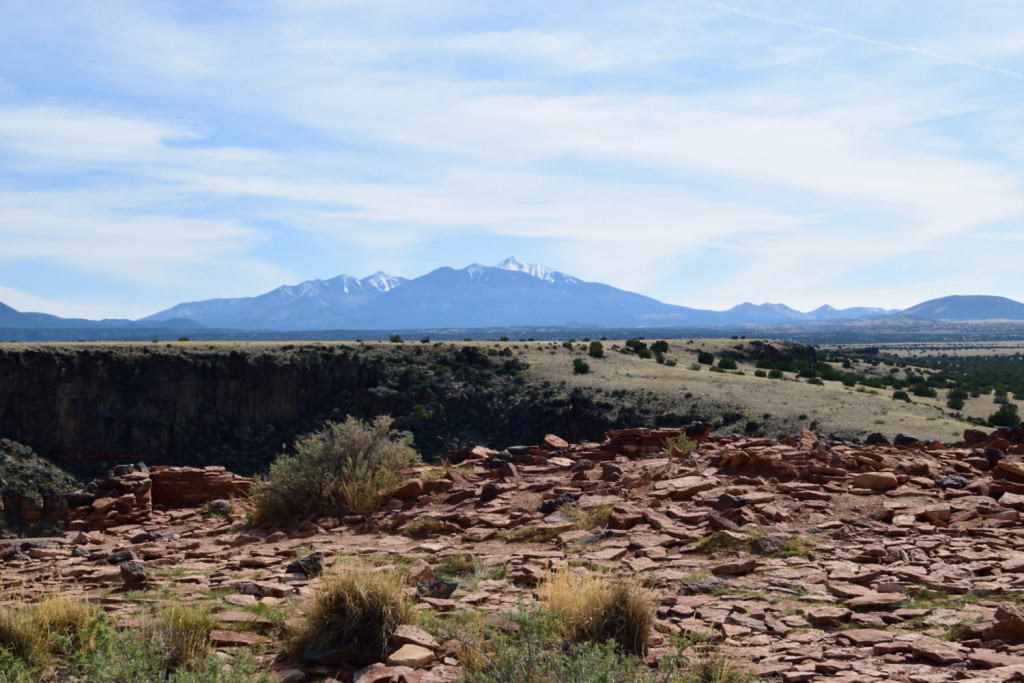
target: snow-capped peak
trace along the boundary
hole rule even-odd
[[[389,275],[379,270],[378,272],[363,279],[360,284],[368,286],[382,293],[389,291],[400,285],[404,282],[404,278]]]
[[[556,271],[545,266],[526,263],[513,256],[504,260],[497,265],[497,268],[512,271],[522,272],[542,280],[553,282]]]

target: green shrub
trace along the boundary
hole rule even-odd
[[[924,382],[917,382],[912,386],[911,391],[915,396],[924,397],[937,397],[937,392],[935,388],[931,387]]]
[[[589,348],[588,352],[591,357],[596,358],[602,358],[604,355],[604,351],[602,343],[599,341],[590,341]]]
[[[251,490],[254,506],[253,521],[257,522],[288,519],[294,517],[334,516],[341,514],[360,513],[376,509],[382,501],[381,490],[397,483],[397,471],[420,460],[406,439],[399,438],[391,429],[392,418],[381,415],[368,424],[350,416],[342,423],[328,422],[324,428],[296,441],[294,454],[279,456],[272,464],[267,475],[256,479]]]
[[[633,338],[625,342],[626,347],[639,355],[645,351],[650,351],[650,350],[645,342],[638,338]]]
[[[998,411],[989,416],[988,421],[989,425],[995,427],[1016,427],[1021,421],[1016,404],[1008,404],[1000,407]]]
[[[577,358],[573,360],[573,370],[574,374],[585,374],[589,373],[590,369],[589,365],[586,361],[582,359]]]
[[[735,359],[730,357],[722,357],[718,363],[718,368],[725,370],[737,370],[737,365]]]
[[[768,371],[768,377],[774,379],[782,379],[784,376],[783,371],[776,368],[773,368]]]
[[[685,455],[696,451],[699,445],[697,441],[689,439],[685,434],[680,434],[674,437],[670,437],[666,438],[662,446],[662,453],[667,455],[676,454]]]
[[[698,352],[697,359],[698,363],[705,365],[712,365],[714,362],[714,357],[712,353],[704,351]]]
[[[767,377],[767,374],[765,370],[759,369],[755,370],[754,374],[756,377],[763,378]]]
[[[668,341],[660,340],[652,343],[650,347],[653,352],[658,353],[667,353],[669,349]]]
[[[892,396],[893,400],[901,400],[907,402],[911,401],[910,397],[906,391],[898,390],[894,391]]]

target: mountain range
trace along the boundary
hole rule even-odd
[[[411,280],[379,272],[361,279],[347,275],[283,286],[257,296],[182,303],[139,320],[70,320],[39,313],[20,313],[0,303],[0,328],[13,329],[99,328],[252,330],[274,332],[329,330],[376,330],[515,327],[609,327],[620,328],[799,325],[814,323],[837,323],[894,318],[916,320],[969,321],[986,320],[1024,320],[1024,304],[998,296],[952,296],[931,300],[901,311],[866,307],[838,309],[826,305],[805,313],[784,305],[743,303],[722,312],[667,304],[650,297],[594,282],[587,282],[546,267],[526,263],[513,257],[493,266],[474,264],[458,269],[443,267]]]
[[[412,280],[378,273],[361,280],[344,275],[328,280],[313,280],[291,287],[285,286],[256,297],[183,303],[143,319],[151,323],[188,318],[208,327],[273,330],[467,328],[514,326],[583,326],[598,327],[687,326],[855,319],[885,316],[887,310],[862,308],[839,311],[827,306],[805,314],[780,304],[742,304],[727,311],[712,311],[663,303],[653,298],[598,283],[588,282],[546,267],[529,264],[512,257],[494,266],[473,264],[459,270],[444,266]]]

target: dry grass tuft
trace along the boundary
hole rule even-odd
[[[582,530],[591,530],[597,528],[607,527],[608,523],[610,517],[614,506],[610,504],[585,507],[578,507],[570,505],[564,506],[561,510],[567,514],[573,521],[575,528]]]
[[[627,653],[642,655],[646,652],[650,631],[654,620],[655,604],[650,592],[634,579],[619,577],[611,578],[604,574],[582,574],[566,568],[550,575],[538,588],[538,598],[561,615],[563,635],[568,641],[601,643],[611,638]]]
[[[314,596],[308,611],[297,625],[293,635],[293,648],[297,650],[354,644],[364,649],[370,649],[382,656],[386,656],[391,636],[400,624],[414,622],[416,615],[412,601],[405,590],[405,575],[396,569],[381,570],[350,563],[338,563],[326,572]]]
[[[686,668],[684,680],[688,683],[750,683],[756,679],[752,669],[741,664],[735,659],[718,647],[699,649]]]
[[[459,577],[474,573],[480,569],[482,565],[481,561],[471,553],[458,553],[442,557],[435,570],[437,573],[455,577]]]
[[[410,521],[401,527],[401,531],[413,537],[417,538],[424,537],[441,533],[446,527],[445,523],[433,517],[423,517]]]
[[[145,624],[142,629],[146,640],[160,656],[163,671],[173,672],[205,658],[210,654],[210,634],[214,624],[205,612],[190,606],[174,603],[164,608]]]
[[[77,643],[80,635],[88,623],[98,616],[100,610],[84,600],[60,595],[51,595],[36,603],[20,605],[0,611],[0,648],[8,649],[16,656],[35,666],[46,666],[50,661],[59,638],[67,638],[73,643]]]

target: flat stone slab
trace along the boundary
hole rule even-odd
[[[870,646],[880,643],[892,641],[895,635],[891,632],[877,629],[852,629],[850,630],[842,631],[836,634],[836,639],[842,641],[846,641],[859,647]]]

